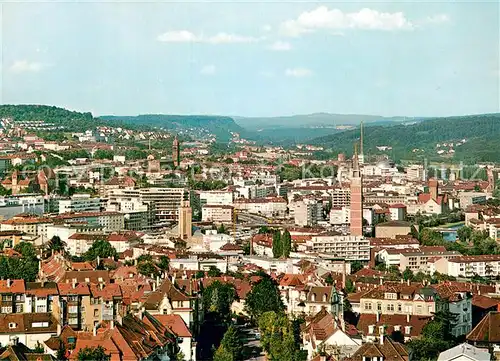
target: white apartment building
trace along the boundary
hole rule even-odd
[[[67,213],[72,212],[99,212],[100,210],[101,199],[96,197],[97,198],[93,198],[88,194],[75,194],[69,199],[59,200],[59,214]]]
[[[458,252],[454,251],[449,251],[437,249],[431,249],[435,247],[421,247],[421,249],[409,252],[401,253],[400,256],[400,261],[399,268],[401,272],[402,272],[408,268],[415,273],[420,271],[426,273],[433,273],[428,264],[429,259],[436,258],[441,258],[448,259],[460,256],[462,255]]]
[[[286,213],[287,209],[287,203],[285,199],[280,197],[268,197],[270,198],[247,199],[239,199],[235,200],[234,206],[236,210],[244,211],[255,214],[260,214],[269,217],[284,217]]]
[[[202,208],[202,221],[205,222],[228,223],[232,223],[234,215],[234,207],[227,205],[204,205]]]
[[[424,179],[425,171],[423,166],[421,165],[410,165],[406,170],[406,174],[408,179],[416,181],[420,181]]]
[[[350,261],[356,261],[354,260],[365,261],[370,260],[370,241],[364,237],[360,236],[344,235],[336,235],[330,236],[326,235],[324,236],[314,236],[309,240],[306,241],[306,249],[310,252],[315,252],[327,254]]]
[[[154,206],[156,219],[160,221],[175,221],[178,219],[179,209],[183,200],[189,200],[189,192],[184,188],[142,188],[139,190],[142,203],[148,204],[153,207]]]
[[[479,255],[475,256],[461,256],[448,259],[440,259],[435,262],[435,268],[437,272],[451,276],[458,277],[464,277],[469,278],[475,275],[483,277],[495,277],[500,276],[500,255]]]
[[[294,223],[300,227],[317,225],[318,221],[323,221],[323,206],[322,202],[312,199],[305,199],[299,202],[295,202],[294,207]]]
[[[199,197],[201,205],[232,205],[234,196],[232,191],[226,191],[215,190],[211,191],[199,191]]]

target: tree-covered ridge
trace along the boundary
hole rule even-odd
[[[63,126],[65,131],[82,131],[92,129],[97,126],[106,125],[119,125],[119,123],[110,123],[95,117],[89,112],[77,112],[54,106],[42,105],[26,105],[0,105],[0,118],[10,118],[16,122],[41,121],[58,126]]]
[[[238,125],[237,125],[233,118],[226,116],[184,115],[152,114],[143,114],[145,115],[129,116],[103,116],[102,119],[122,122],[126,124],[130,124],[154,126],[161,127],[165,129],[172,130],[195,128],[204,129],[217,136],[218,139],[223,140],[227,140],[231,138],[230,132],[236,132],[241,133],[245,130]]]
[[[500,146],[500,114],[485,114],[466,116],[428,119],[411,125],[375,126],[364,127],[364,145],[365,153],[377,153],[376,146],[392,146],[392,156],[396,158],[414,157],[419,152],[413,152],[414,149],[427,151],[426,156],[435,155],[436,144],[446,142],[455,142],[466,139],[465,143],[455,148],[455,157],[471,161],[500,161],[500,155],[491,150]],[[352,153],[353,143],[359,141],[360,133],[360,128],[314,139],[312,143],[330,147],[341,152]]]

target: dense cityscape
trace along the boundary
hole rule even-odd
[[[79,124],[81,132],[72,131],[72,121],[79,114],[43,106],[10,106],[2,108],[0,228],[2,251],[0,258],[2,328],[0,338],[4,357],[80,360],[287,360],[416,360],[449,359],[447,355],[462,355],[484,361],[496,354],[498,318],[500,262],[500,200],[496,183],[498,169],[491,163],[457,167],[449,158],[438,167],[421,159],[397,164],[386,155],[365,154],[365,138],[375,129],[362,124],[352,127],[359,135],[350,153],[316,159],[324,147],[308,144],[281,146],[260,144],[233,132],[228,143],[218,143],[216,134],[187,126],[176,132],[94,120]],[[450,146],[437,143],[436,149]]]
[[[0,122],[0,361],[500,361],[500,3],[496,1],[467,2],[453,1],[413,2],[248,0],[152,1],[0,0],[1,27]]]

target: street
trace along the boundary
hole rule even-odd
[[[265,361],[266,359],[263,353],[261,348],[260,341],[255,334],[258,330],[256,327],[248,327],[241,325],[243,326],[239,326],[241,335],[242,335],[244,344],[243,355],[244,353],[244,360],[253,361]]]

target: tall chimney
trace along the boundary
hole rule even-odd
[[[384,343],[384,336],[382,333],[379,338],[380,345],[383,345]]]
[[[406,319],[407,319],[407,323],[411,322],[410,321],[410,314],[405,315],[407,316]]]
[[[380,322],[380,314],[378,310],[376,313],[376,321],[377,323]]]
[[[10,288],[11,286],[11,280],[9,277],[7,280],[7,287]]]
[[[93,330],[93,336],[97,336],[97,325],[94,325]]]

